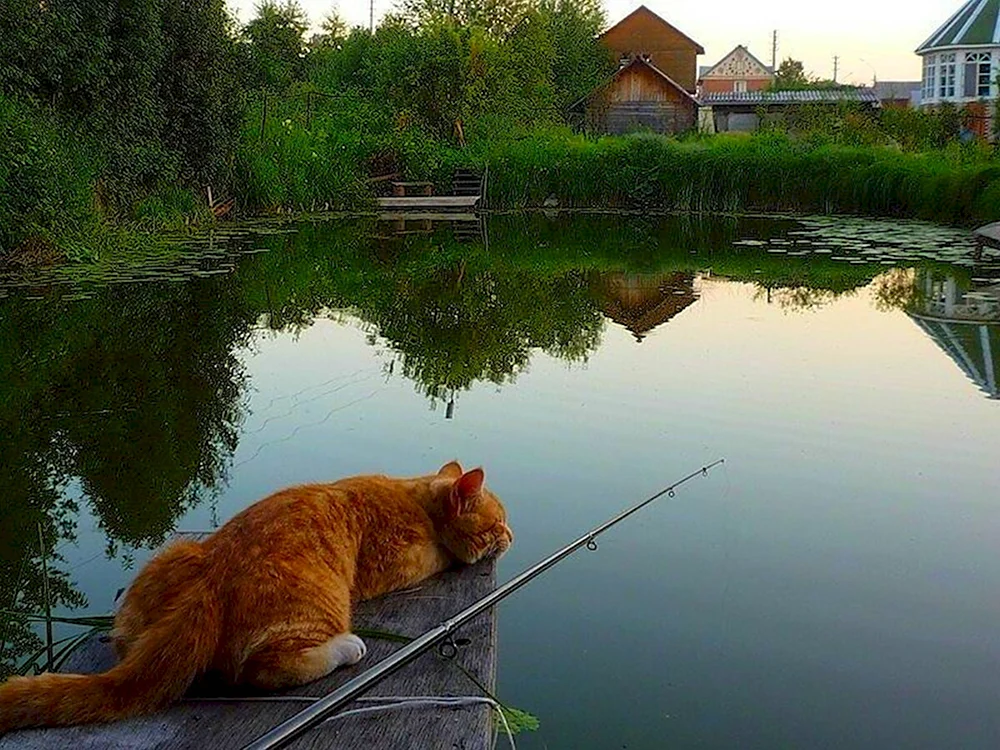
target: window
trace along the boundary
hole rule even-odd
[[[992,61],[990,52],[983,53],[966,53],[965,58],[964,83],[963,91],[966,98],[983,98],[991,96],[992,80]]]
[[[936,67],[937,55],[927,55],[924,59],[923,101],[928,101],[933,99],[935,95],[936,83]]]
[[[734,86],[733,90],[738,93],[742,93],[747,91],[747,82],[744,80],[734,80]]]
[[[956,94],[955,88],[956,74],[956,53],[946,53],[940,55],[939,74],[939,96],[943,99],[954,99]]]

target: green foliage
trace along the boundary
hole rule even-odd
[[[614,55],[602,44],[595,44],[595,40],[606,25],[606,17],[600,0],[542,0],[539,9],[542,18],[546,20],[556,55],[552,63],[552,77],[557,111],[564,113],[574,103],[589,93],[613,72],[615,64]]]
[[[305,44],[304,35],[309,26],[305,13],[296,0],[264,0],[256,8],[256,16],[243,28],[243,34],[247,41],[248,62],[251,68],[249,83],[275,90],[282,90],[301,78],[304,65]]]
[[[889,146],[910,152],[937,151],[962,144],[962,133],[972,115],[971,110],[948,103],[934,109],[919,109],[891,107],[875,110],[846,101],[836,105],[822,104],[806,104],[776,115],[761,112],[764,130],[784,133],[816,143],[834,143],[853,146]],[[983,158],[989,158],[989,153],[982,153]]]
[[[752,140],[581,139],[566,130],[568,108],[607,78],[615,64],[596,36],[606,21],[598,0],[407,0],[372,33],[359,27],[349,31],[334,13],[307,44],[308,20],[296,0],[264,0],[247,26],[237,29],[222,0],[131,2],[127,0],[3,0],[0,30],[0,252],[34,241],[57,245],[74,256],[93,256],[104,243],[98,236],[112,224],[176,228],[214,219],[206,206],[207,187],[218,201],[234,197],[240,212],[368,208],[375,190],[367,179],[394,173],[433,180],[446,191],[455,167],[490,168],[494,206],[539,205],[552,195],[572,206],[716,210],[817,210],[934,217],[961,223],[994,216],[993,154],[981,144],[958,145],[968,113],[946,106],[931,113],[892,109],[873,115],[852,107],[803,107]],[[776,84],[783,88],[824,86],[793,60],[783,62]],[[919,159],[892,154],[891,150],[929,154]]]
[[[403,129],[411,129],[438,140],[456,142],[459,124],[468,141],[510,137],[561,121],[567,106],[585,94],[614,69],[607,51],[595,37],[605,21],[600,6],[592,0],[548,0],[517,4],[518,22],[499,35],[491,25],[468,21],[482,10],[478,4],[447,6],[425,1],[411,7],[406,17],[387,17],[373,35],[358,28],[337,44],[320,44],[309,56],[307,79],[324,92],[349,92],[381,106],[382,120]]]
[[[503,36],[514,30],[534,8],[535,4],[534,0],[402,0],[403,17],[416,26],[431,27],[444,23],[466,27],[479,27],[496,36]]]
[[[307,211],[355,208],[365,205],[368,194],[364,183],[365,169],[373,144],[356,116],[363,105],[347,99],[346,106],[355,116],[343,117],[338,110],[346,103],[321,99],[313,103],[307,90],[299,97],[280,99],[263,94],[251,103],[241,137],[236,159],[239,203],[265,210],[292,210]]]
[[[33,234],[40,227],[50,235],[60,234],[60,225],[50,206],[69,193],[82,197],[81,182],[88,182],[92,194],[85,202],[105,218],[131,220],[135,205],[167,185],[179,185],[200,191],[206,183],[214,186],[217,194],[225,194],[231,179],[231,159],[240,120],[239,71],[232,25],[223,0],[128,2],[124,0],[63,0],[57,3],[5,0],[0,17],[0,95],[20,102],[16,111],[6,104],[0,114],[0,128],[21,143],[0,143],[0,148],[27,153],[36,148],[41,137],[64,143],[59,149],[46,149],[54,168],[42,195],[29,190],[21,203],[33,201],[31,208],[17,208],[19,235]],[[80,198],[68,201],[68,214],[76,214]],[[75,165],[61,168],[71,152]]]
[[[802,62],[791,58],[787,58],[781,62],[776,71],[772,85],[775,90],[794,90],[803,88],[809,84],[810,80],[806,73]]]
[[[857,88],[851,85],[840,83],[834,80],[821,78],[806,72],[802,62],[791,58],[786,58],[779,66],[770,87],[771,90],[781,91],[800,90],[824,90]]]
[[[62,234],[92,225],[96,220],[92,202],[93,167],[64,137],[53,117],[31,104],[0,94],[0,257],[26,242],[37,241],[53,242]]]
[[[514,734],[537,731],[540,727],[540,721],[538,717],[526,711],[506,705],[502,705],[499,710],[503,713],[506,727]]]
[[[721,136],[684,141],[653,135],[594,139],[551,133],[513,142],[493,143],[475,154],[458,153],[454,163],[490,163],[490,200],[494,207],[540,206],[553,195],[563,207],[608,207],[670,211],[722,212],[767,211],[911,217],[960,224],[1000,220],[1000,165],[990,161],[965,161],[962,153],[902,154],[891,148],[850,146],[794,140],[780,133],[764,133],[754,137]]]

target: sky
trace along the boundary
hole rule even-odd
[[[765,63],[770,63],[772,30],[779,31],[778,61],[790,57],[803,61],[807,70],[826,79],[833,76],[834,56],[840,56],[838,81],[869,84],[876,75],[879,80],[920,80],[920,60],[912,52],[959,8],[964,0],[840,0],[822,3],[793,0],[643,0],[648,7],[706,48],[706,54],[698,59],[700,65],[715,63],[738,44],[744,44]],[[350,25],[367,25],[369,0],[298,0],[316,25],[334,7]],[[612,25],[640,4],[637,0],[603,0],[609,21]],[[243,22],[251,17],[255,0],[229,0]],[[374,0],[376,21],[395,6],[395,0]]]

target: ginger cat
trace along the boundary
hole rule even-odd
[[[364,476],[282,490],[247,508],[202,542],[181,541],[166,548],[143,568],[126,593],[112,632],[122,661],[107,673],[94,675],[51,674],[13,679],[0,686],[0,734],[18,728],[111,721],[155,711],[181,698],[199,675],[214,671],[230,682],[274,690],[307,683],[364,657],[366,644],[350,631],[352,603],[416,584],[458,562],[468,564],[507,550],[513,539],[501,501],[485,487],[482,469],[466,472],[454,461],[433,475],[406,479]]]

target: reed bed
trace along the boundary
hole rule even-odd
[[[1000,160],[966,158],[962,151],[907,153],[881,146],[855,147],[799,141],[782,134],[765,134],[749,137],[716,136],[682,141],[652,134],[592,139],[570,135],[559,137],[545,135],[454,153],[440,161],[443,167],[490,165],[490,206],[508,209],[549,206],[724,213],[767,212],[859,215],[922,219],[957,225],[968,225],[1000,220]]]

